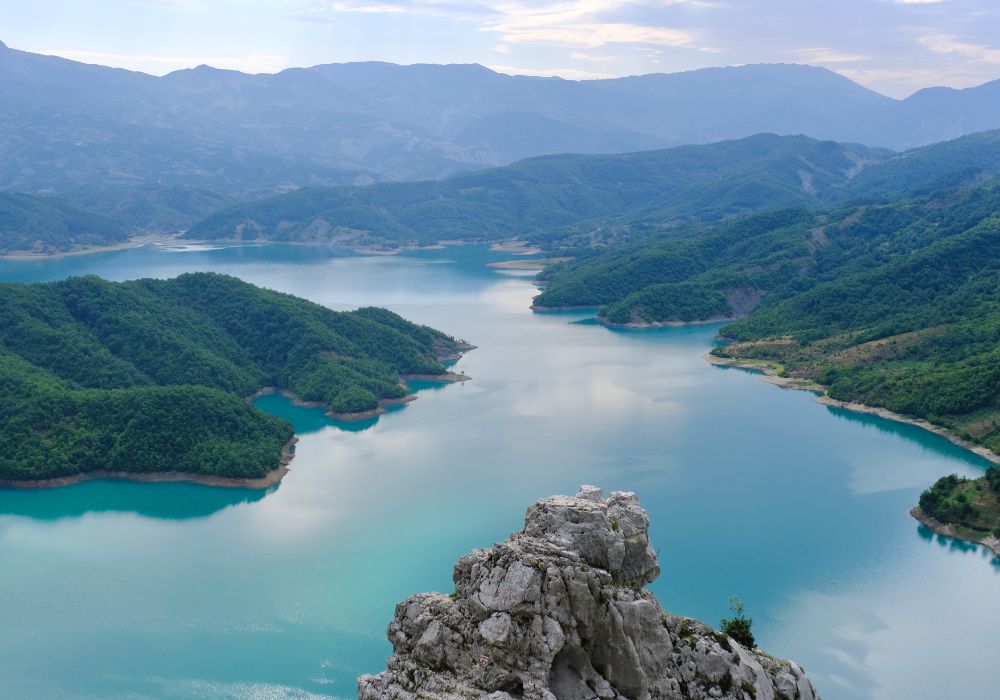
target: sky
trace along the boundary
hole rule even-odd
[[[571,80],[755,63],[805,63],[827,67],[882,93],[902,98],[921,88],[940,85],[963,88],[1000,78],[1000,0],[505,0],[493,3],[474,0],[30,0],[1,0],[0,5],[0,39],[13,48],[158,74],[202,64],[251,72],[275,72],[288,67],[379,59],[399,63],[479,63],[501,72],[528,75],[557,75]]]

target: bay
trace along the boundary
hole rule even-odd
[[[450,571],[457,556],[519,530],[526,506],[541,496],[574,492],[581,483],[637,492],[649,515],[664,574],[651,586],[667,610],[715,622],[726,613],[730,594],[743,598],[762,648],[803,663],[825,698],[989,698],[1000,651],[993,634],[1000,617],[1000,566],[986,550],[929,534],[907,515],[922,490],[944,473],[980,474],[987,462],[919,428],[819,405],[808,392],[781,390],[744,371],[714,367],[704,361],[718,326],[616,331],[588,322],[588,313],[532,314],[532,277],[485,266],[509,256],[473,246],[386,256],[339,255],[319,247],[270,245],[139,249],[35,261],[0,261],[0,280],[34,281],[92,273],[119,280],[211,269],[341,309],[378,304],[479,345],[455,366],[475,379],[458,385],[420,384],[417,401],[364,423],[338,423],[272,395],[257,404],[294,422],[301,437],[289,476],[267,492],[175,484],[92,482],[44,492],[0,491],[0,680],[5,698],[352,698],[357,674],[380,671],[390,650],[384,634],[396,603],[415,591],[451,590]]]

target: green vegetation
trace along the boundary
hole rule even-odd
[[[846,201],[885,202],[925,195],[938,189],[979,183],[1000,171],[1000,130],[899,153],[796,136],[759,135],[734,141],[620,155],[563,155],[535,157],[504,167],[453,176],[445,180],[303,190],[222,210],[192,227],[187,236],[202,239],[262,239],[288,241],[327,241],[349,246],[423,244],[449,239],[492,240],[519,237],[547,248],[575,252],[666,234],[676,237],[704,231],[704,225],[757,211],[797,207],[817,211]]]
[[[952,474],[941,478],[921,495],[919,505],[922,512],[942,523],[954,526],[959,534],[968,539],[980,539],[990,536],[1000,538],[1000,467],[990,466],[983,477],[976,479],[969,479]]]
[[[159,185],[155,186],[124,186],[97,188],[76,188],[62,195],[78,208],[94,212],[98,212],[114,221],[131,234],[144,233],[175,233],[186,229],[203,218],[223,208],[233,205],[238,200],[231,195],[218,193],[183,185]]]
[[[819,141],[805,137],[782,137],[765,134],[735,141],[621,155],[597,156],[563,155],[533,158],[505,167],[454,176],[444,181],[381,183],[369,186],[303,190],[225,210],[193,226],[187,235],[197,239],[240,238],[319,241],[392,246],[408,243],[425,244],[447,239],[493,240],[520,237],[550,247],[583,248],[641,238],[661,231],[682,232],[687,222],[713,221],[755,210],[797,206],[816,207],[835,199],[858,162],[874,161],[890,154],[886,151]]]
[[[1000,187],[988,186],[961,193],[950,191],[916,203],[862,210],[824,228],[827,242],[806,271],[771,292],[752,315],[725,328],[721,333],[737,342],[712,351],[723,357],[764,360],[781,366],[783,375],[810,380],[826,386],[832,398],[883,407],[947,427],[961,437],[1000,451],[1000,296],[1000,218]]]
[[[51,253],[81,247],[113,244],[125,240],[125,232],[119,224],[106,217],[88,212],[73,206],[62,200],[14,193],[0,193],[0,254],[15,252]]]
[[[400,374],[444,374],[436,355],[457,349],[457,341],[437,331],[416,325],[380,308],[339,313],[299,298],[262,289],[227,276],[199,272],[172,279],[112,283],[92,276],[44,284],[0,284],[0,479],[17,480],[52,478],[103,469],[138,472],[180,471],[231,477],[260,477],[277,466],[282,447],[292,436],[291,426],[254,408],[242,398],[268,386],[286,389],[305,400],[319,402],[335,412],[363,412],[377,408],[380,401],[406,396]]]
[[[635,322],[688,321],[745,313],[758,298],[760,290],[772,288],[793,275],[812,254],[811,230],[817,223],[817,215],[803,209],[788,209],[752,215],[719,226],[703,234],[683,237],[663,236],[613,249],[545,270],[542,277],[549,284],[534,303],[541,307],[580,306],[606,306],[601,315],[614,323]]]
[[[729,618],[722,618],[720,625],[720,630],[746,648],[752,650],[755,646],[755,639],[751,631],[752,619],[746,616],[742,601],[733,595],[730,599],[730,609],[733,616]]]

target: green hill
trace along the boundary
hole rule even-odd
[[[103,469],[143,473],[169,471],[242,478],[261,477],[277,466],[283,446],[292,436],[291,426],[254,408],[242,398],[266,387],[278,387],[342,413],[371,411],[384,401],[405,397],[401,374],[445,374],[436,357],[458,350],[457,341],[437,331],[410,323],[386,310],[369,308],[342,314],[299,298],[261,289],[230,277],[200,272],[172,279],[112,283],[93,276],[43,284],[0,284],[0,480],[28,480],[67,476]]]
[[[521,237],[549,247],[571,245],[583,247],[629,240],[662,230],[672,230],[690,221],[716,220],[756,210],[793,206],[815,207],[837,198],[853,172],[863,164],[889,156],[889,152],[801,137],[782,137],[766,134],[735,141],[621,155],[601,156],[561,155],[529,159],[510,166],[454,176],[448,180],[304,190],[220,211],[191,228],[187,236],[202,239],[255,239],[338,242],[349,245],[425,244],[447,239],[492,240]]]
[[[0,254],[19,252],[49,253],[91,246],[107,245],[120,242],[126,239],[125,231],[119,223],[107,217],[86,211],[59,199],[34,196],[25,194],[0,192]]]
[[[533,158],[505,167],[453,176],[447,180],[303,190],[221,210],[190,228],[190,238],[334,242],[347,246],[425,244],[447,239],[494,240],[520,237],[550,249],[585,250],[666,233],[684,235],[712,223],[753,212],[793,207],[818,210],[849,201],[885,202],[925,194],[946,187],[976,185],[1000,171],[1000,130],[895,154],[887,151],[796,136],[759,135],[739,140],[620,155],[562,155]]]

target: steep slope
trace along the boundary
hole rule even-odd
[[[750,648],[698,621],[666,613],[645,585],[655,580],[661,570],[648,538],[649,520],[634,493],[614,492],[605,501],[599,488],[583,485],[576,497],[554,496],[535,502],[526,513],[524,530],[486,550],[475,550],[459,559],[454,569],[455,592],[449,596],[437,593],[416,594],[399,604],[387,634],[395,649],[383,674],[359,678],[359,700],[388,700],[477,698],[543,700],[702,698],[814,700],[819,697],[800,666]]]
[[[459,352],[464,346],[438,331],[415,325],[381,308],[340,313],[292,296],[264,290],[231,277],[199,272],[172,279],[112,283],[92,276],[44,284],[0,284],[0,476],[4,480],[37,480],[105,470],[141,473],[173,471],[238,478],[260,478],[277,467],[283,446],[291,437],[291,426],[255,410],[243,398],[262,390],[283,389],[338,414],[374,414],[385,404],[409,398],[401,374],[446,375],[437,357]]]

